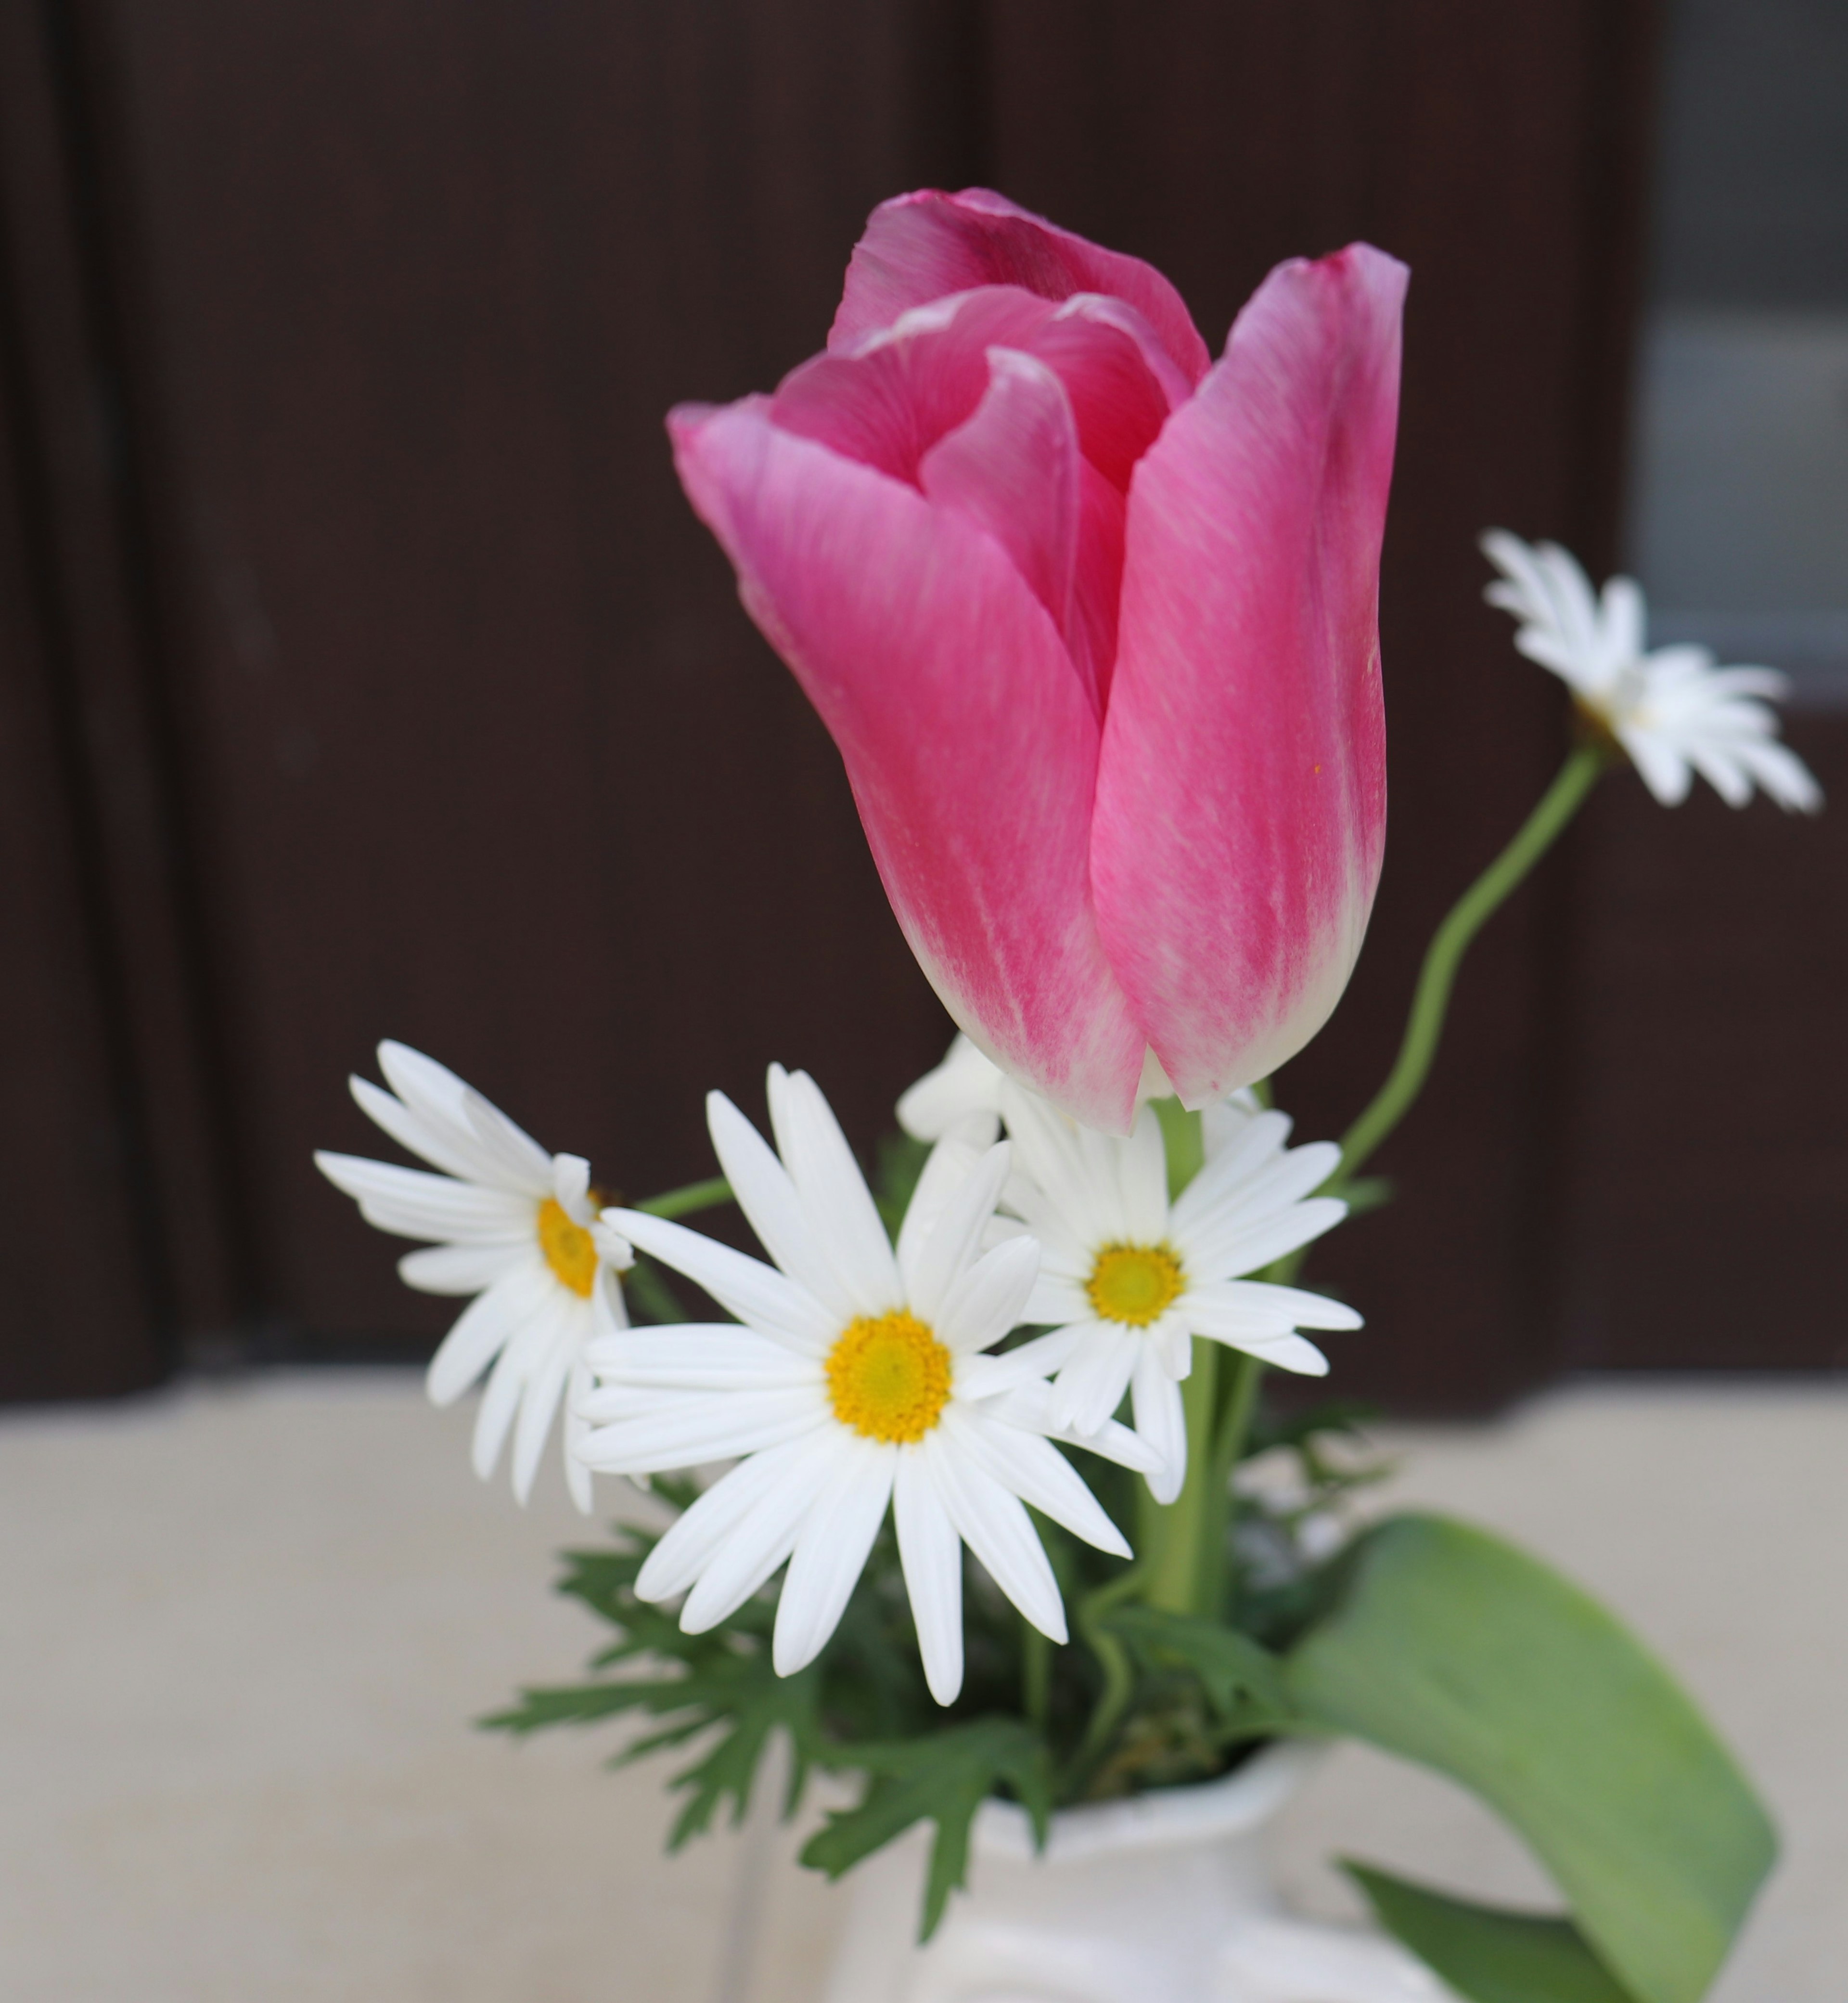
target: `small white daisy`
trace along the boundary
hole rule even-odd
[[[735,1196],[775,1268],[665,1221],[620,1209],[604,1213],[608,1225],[703,1288],[742,1323],[605,1336],[589,1351],[599,1388],[579,1403],[594,1428],[578,1449],[592,1468],[634,1476],[739,1458],[667,1531],[639,1574],[637,1592],[655,1602],[686,1592],[681,1627],[700,1633],[723,1620],[788,1561],[775,1620],[772,1657],[778,1674],[791,1674],[813,1659],[835,1629],[890,1503],[927,1683],[940,1704],[952,1701],[962,1680],[960,1545],[966,1543],[1025,1619],[1057,1641],[1067,1638],[1060,1590],[1025,1503],[1099,1548],[1127,1558],[1130,1548],[1069,1462],[1050,1445],[1050,1388],[1029,1362],[981,1354],[1018,1324],[1038,1270],[1037,1246],[1018,1235],[984,1254],[982,1240],[1009,1166],[1006,1143],[980,1154],[953,1142],[932,1152],[893,1248],[835,1117],[811,1078],[771,1068],[768,1093],[776,1152],[723,1094],[707,1099],[711,1138]],[[1124,1428],[1105,1426],[1082,1445],[1145,1472],[1155,1459]]]
[[[568,1390],[589,1389],[585,1348],[592,1336],[628,1326],[616,1268],[630,1263],[627,1249],[610,1236],[599,1243],[592,1237],[596,1204],[586,1160],[574,1155],[549,1155],[523,1131],[442,1064],[389,1040],[379,1046],[379,1067],[396,1096],[355,1076],[350,1087],[362,1111],[400,1145],[444,1173],[432,1174],[324,1150],[316,1163],[377,1228],[401,1236],[438,1241],[400,1259],[398,1271],[408,1285],[432,1294],[476,1296],[449,1331],[428,1368],[428,1393],[438,1407],[450,1404],[492,1365],[473,1438],[473,1467],[486,1480],[513,1429],[512,1486],[519,1501],[526,1501],[553,1417]],[[571,1494],[582,1512],[592,1510],[592,1478],[571,1449],[585,1428],[568,1410],[564,1428],[564,1465]]]
[[[1137,1433],[1162,1459],[1151,1491],[1165,1503],[1178,1495],[1186,1471],[1186,1438],[1179,1383],[1191,1373],[1194,1336],[1218,1341],[1293,1372],[1325,1375],[1326,1359],[1297,1329],[1354,1330],[1362,1319],[1349,1307],[1313,1292],[1243,1278],[1319,1236],[1347,1215],[1343,1201],[1311,1195],[1339,1165],[1339,1147],[1326,1142],[1286,1151],[1289,1118],[1246,1103],[1227,1110],[1216,1152],[1176,1200],[1169,1202],[1162,1134],[1153,1110],[1144,1107],[1128,1138],[1112,1138],[1080,1126],[1038,1096],[1009,1085],[1001,1105],[1018,1166],[1003,1199],[1042,1246],[1042,1271],[1025,1313],[1028,1322],[1053,1325],[1053,1332],[1022,1351],[1057,1368],[1050,1417],[1082,1436],[1109,1419],[1128,1390]]]
[[[1481,538],[1481,547],[1504,575],[1484,589],[1486,598],[1520,620],[1517,649],[1566,680],[1580,705],[1622,745],[1651,792],[1665,806],[1683,801],[1697,772],[1731,806],[1744,806],[1756,785],[1786,810],[1818,811],[1822,791],[1803,761],[1777,739],[1778,718],[1764,700],[1787,694],[1787,677],[1759,666],[1720,668],[1706,647],[1682,644],[1645,652],[1646,605],[1640,586],[1626,576],[1610,579],[1598,598],[1577,559],[1557,544],[1528,544],[1504,530],[1490,530]]]

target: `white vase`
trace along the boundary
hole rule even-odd
[[[968,1890],[954,1896],[935,1938],[922,1949],[916,1944],[924,1870],[934,1829],[924,1824],[859,1865],[824,2003],[1439,2003],[1446,1994],[1426,1969],[1392,1942],[1369,1931],[1312,1924],[1282,1911],[1270,1872],[1269,1826],[1319,1758],[1320,1748],[1287,1740],[1266,1748],[1224,1779],[1058,1812],[1044,1854],[1036,1856],[1025,1812],[1010,1803],[985,1802],[973,1824]]]

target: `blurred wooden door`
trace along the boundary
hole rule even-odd
[[[17,1396],[128,1387],[181,1355],[390,1354],[426,1344],[442,1320],[308,1165],[312,1147],[373,1145],[341,1082],[390,1033],[444,1057],[533,1129],[632,1191],[705,1171],[700,1096],[718,1084],[754,1106],[770,1057],[814,1068],[866,1145],[948,1033],[886,910],[832,747],[737,606],[726,568],[677,494],[660,425],[669,403],[762,389],[819,344],[865,212],[901,187],[983,181],[1171,271],[1216,345],[1239,301],[1276,258],[1368,235],[1413,264],[1404,437],[1385,582],[1395,818],[1377,928],[1350,1003],[1287,1082],[1305,1134],[1336,1129],[1385,1064],[1423,935],[1544,781],[1560,746],[1560,704],[1479,603],[1479,527],[1560,535],[1601,563],[1613,547],[1648,38],[1644,0],[1492,10],[1445,0],[1385,9],[1348,0],[1120,8],[1090,0],[812,0],[430,9],[385,0],[260,7],[219,0],[2,0],[9,514],[0,525],[20,614],[6,755],[34,777],[9,796],[16,965],[6,993],[10,1116],[40,1138],[37,1169],[4,1221],[10,1273],[56,1273],[0,1343],[0,1385]],[[1610,1265],[1604,1195],[1559,1173],[1562,1144],[1608,1161],[1604,1115],[1567,1094],[1567,1058],[1609,1068],[1610,1047],[1574,1012],[1616,919],[1564,901],[1626,829],[1621,806],[1502,921],[1470,969],[1441,1085],[1392,1152],[1404,1201],[1332,1250],[1326,1268],[1371,1313],[1346,1383],[1411,1404],[1481,1405],[1549,1374],[1588,1313],[1567,1268]],[[1647,1299],[1622,1278],[1604,1291],[1630,1330],[1651,1327]]]

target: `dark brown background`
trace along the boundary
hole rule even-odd
[[[1170,271],[1214,343],[1270,263],[1364,235],[1413,264],[1403,445],[1383,588],[1394,792],[1387,876],[1352,997],[1283,1087],[1306,1136],[1339,1130],[1388,1061],[1424,935],[1544,784],[1564,742],[1559,694],[1480,603],[1482,526],[1563,537],[1598,568],[1613,561],[1644,195],[1652,20],[1640,0],[1486,9],[1464,0],[711,0],[682,5],[0,0],[0,571],[6,673],[0,701],[0,1124],[11,1169],[0,1227],[0,1389],[16,1397],[103,1393],[152,1383],[184,1358],[402,1353],[440,1328],[444,1309],[397,1288],[390,1253],[309,1166],[313,1145],[372,1146],[341,1083],[384,1033],[427,1048],[631,1192],[706,1172],[700,1096],[716,1083],[754,1106],[770,1057],[814,1068],[864,1144],[948,1033],[883,904],[831,746],[737,607],[726,568],[677,494],[659,423],[671,401],[761,389],[819,344],[863,215],[900,187],[983,181]],[[1848,845],[1840,828],[1696,802],[1667,815],[1624,776],[1472,956],[1438,1085],[1382,1159],[1403,1200],[1341,1234],[1322,1267],[1369,1312],[1340,1383],[1405,1407],[1481,1407],[1570,1365],[1828,1365],[1843,1361],[1832,1229],[1848,1194],[1848,1092],[1836,1023]],[[1838,795],[1848,783],[1845,720],[1795,718],[1791,737]]]

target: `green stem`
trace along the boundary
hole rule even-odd
[[[686,1185],[637,1203],[634,1207],[638,1211],[669,1219],[717,1206],[732,1200],[733,1193],[726,1178],[717,1177]]]
[[[1022,1673],[1022,1710],[1029,1721],[1043,1729],[1049,1717],[1053,1642],[1023,1616]]]
[[[1070,1774],[1074,1782],[1086,1775],[1109,1746],[1134,1693],[1134,1673],[1126,1647],[1101,1625],[1106,1614],[1140,1587],[1147,1560],[1137,1560],[1110,1581],[1083,1596],[1077,1603],[1075,1615],[1078,1631],[1098,1662],[1103,1683],[1082,1740],[1071,1762]]]
[[[1215,1515],[1211,1481],[1214,1464],[1214,1440],[1220,1345],[1197,1337],[1193,1342],[1193,1369],[1181,1389],[1186,1426],[1188,1462],[1185,1481],[1174,1502],[1153,1508],[1155,1535],[1144,1599],[1152,1607],[1179,1613],[1199,1613],[1207,1593],[1217,1599],[1217,1576],[1224,1554],[1210,1542],[1210,1525]]]
[[[1216,1597],[1204,1603],[1203,1610],[1214,1618],[1230,1619],[1234,1585],[1229,1561],[1229,1542],[1234,1504],[1232,1480],[1249,1433],[1265,1367],[1257,1358],[1235,1351],[1231,1357],[1213,1442],[1213,1474],[1208,1492],[1210,1514],[1205,1528],[1206,1549],[1217,1554],[1224,1575],[1216,1582]]]
[[[1564,829],[1612,760],[1612,751],[1602,741],[1587,741],[1574,749],[1536,806],[1509,844],[1461,897],[1441,923],[1426,953],[1399,1056],[1385,1083],[1342,1139],[1342,1162],[1324,1190],[1336,1194],[1407,1113],[1426,1082],[1438,1045],[1454,982],[1465,951],[1484,924],[1522,882]]]

